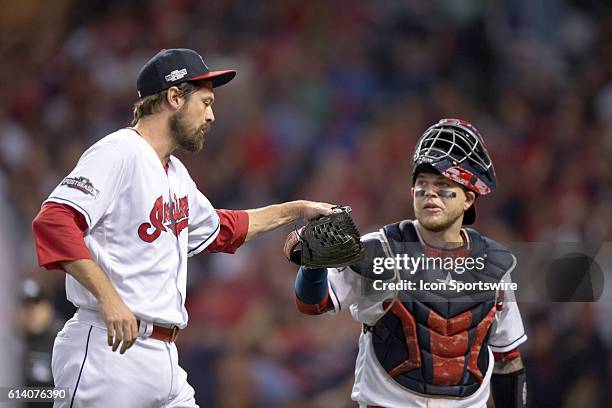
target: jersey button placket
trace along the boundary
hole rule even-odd
[[[175,244],[179,260],[176,271],[175,280],[175,286],[179,295],[177,308],[183,311],[183,296],[179,287],[179,277],[182,263],[184,262],[183,255],[181,251],[179,235],[177,232],[177,226],[175,218],[174,208],[175,204],[174,199],[174,194],[172,188],[174,175],[173,168],[170,164],[166,173],[168,185],[168,191],[169,215],[170,221],[172,224],[172,233],[175,237]]]

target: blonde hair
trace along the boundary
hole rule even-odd
[[[134,103],[132,126],[135,126],[139,120],[146,116],[159,112],[160,109],[167,96],[168,88],[157,93],[140,99]],[[180,96],[189,97],[189,95],[196,91],[199,87],[194,84],[189,82],[184,82],[176,86],[178,87]]]

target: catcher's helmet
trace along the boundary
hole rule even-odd
[[[494,168],[490,157],[484,145],[483,139],[479,132],[473,125],[466,121],[458,119],[442,119],[436,124],[428,128],[418,141],[413,158],[413,184],[418,173],[427,168],[432,168],[437,172],[449,179],[463,185],[478,195],[487,195],[496,188],[496,178]],[[475,220],[475,208],[473,204],[464,215],[463,224],[472,224]]]

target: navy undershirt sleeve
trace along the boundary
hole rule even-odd
[[[295,288],[297,297],[303,302],[309,304],[318,304],[323,301],[328,292],[327,273],[327,268],[311,269],[307,269],[301,266],[296,277]]]

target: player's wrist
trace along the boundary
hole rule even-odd
[[[95,296],[99,306],[114,306],[124,304],[123,300],[121,298],[110,282],[108,284],[94,295]]]
[[[287,202],[280,204],[275,204],[278,208],[278,220],[280,225],[284,225],[288,223],[296,221],[304,217],[307,207],[307,201],[303,200],[297,200],[293,201]]]
[[[293,221],[303,218],[309,203],[305,200],[296,200],[284,204],[286,210],[285,215]]]

